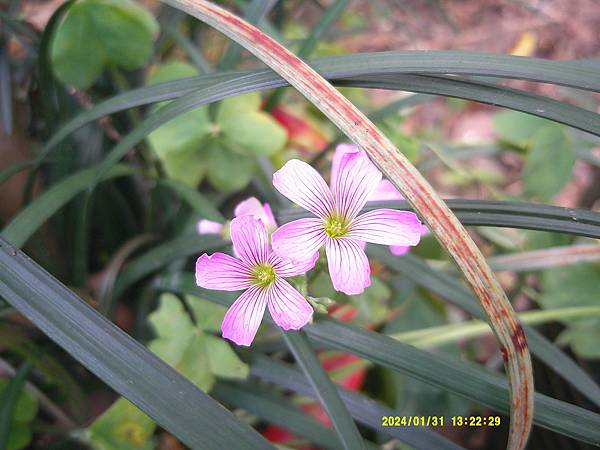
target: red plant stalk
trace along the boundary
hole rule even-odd
[[[205,0],[162,0],[167,4],[184,11],[217,29],[247,49],[285,79],[317,107],[353,141],[367,152],[372,160],[401,192],[453,258],[478,298],[487,315],[490,325],[498,340],[509,378],[511,398],[511,423],[507,449],[520,450],[524,448],[532,425],[534,388],[530,355],[524,332],[514,311],[505,294],[481,253],[462,225],[425,179],[368,118],[313,69],[285,48],[255,27],[222,8]]]

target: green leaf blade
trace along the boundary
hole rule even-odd
[[[5,241],[0,239],[0,295],[18,309],[47,335],[91,371],[190,447],[209,450],[254,448],[273,450],[272,446],[248,426],[238,421],[230,413],[90,307],[50,275]]]

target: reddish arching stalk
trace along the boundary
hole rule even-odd
[[[484,308],[491,326],[498,340],[510,380],[511,404],[511,422],[508,449],[519,450],[525,447],[532,423],[534,390],[530,356],[525,336],[517,317],[505,294],[479,250],[455,216],[422,176],[382,133],[351,103],[322,77],[301,60],[262,32],[231,13],[207,1],[201,0],[162,0],[167,4],[182,10],[214,27],[244,47],[273,69],[313,103],[355,143],[365,149],[374,162],[403,194],[455,261]]]

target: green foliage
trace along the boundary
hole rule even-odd
[[[247,155],[236,151],[229,146],[227,142],[219,139],[213,139],[208,144],[208,171],[207,178],[211,185],[217,189],[226,192],[232,192],[240,190],[247,186],[253,176],[254,168],[254,159]]]
[[[531,146],[523,172],[525,192],[530,195],[544,199],[548,199],[559,192],[569,182],[575,160],[573,155],[571,146],[562,128],[556,125],[552,125],[537,130],[532,137]]]
[[[226,142],[230,143],[232,147],[243,149],[243,151],[255,156],[272,156],[282,149],[287,140],[287,134],[284,128],[280,125],[268,114],[260,110],[261,104],[261,98],[258,92],[226,99],[220,105],[216,119],[216,124]]]
[[[544,309],[577,306],[598,306],[600,302],[598,296],[600,289],[600,267],[593,264],[579,264],[571,266],[552,269],[544,271],[541,275],[541,292],[538,301]],[[595,358],[600,357],[600,348],[598,344],[600,340],[600,320],[596,318],[566,322],[567,329],[558,337],[558,342],[570,345],[575,352],[582,357]]]
[[[202,148],[206,137],[209,133],[209,124],[208,107],[204,106],[181,115],[163,125],[148,136],[151,147],[163,164],[166,173],[169,177],[195,187],[205,175],[207,168],[207,154]],[[148,79],[148,84],[151,85],[166,81],[194,76],[198,73],[194,67],[184,62],[173,61],[159,65]]]
[[[391,296],[391,290],[385,283],[375,276],[371,276],[371,285],[361,294],[350,297],[350,301],[356,309],[356,315],[353,321],[360,325],[377,324],[385,319],[389,310],[388,302]]]
[[[260,94],[254,93],[223,100],[213,122],[206,107],[201,107],[179,116],[163,125],[149,135],[150,145],[162,163],[168,176],[191,186],[196,186],[206,176],[211,185],[220,191],[231,192],[243,189],[251,180],[254,167],[254,157],[259,156],[271,157],[282,149],[287,140],[287,133],[271,116],[260,110],[261,100]],[[151,84],[197,75],[197,70],[192,66],[183,62],[174,61],[158,66],[147,82]]]
[[[158,31],[158,24],[152,15],[138,4],[128,0],[79,0],[71,6],[55,35],[51,50],[51,59],[55,74],[64,83],[84,89],[90,87],[99,77],[104,68],[112,69],[118,67],[128,70],[140,69],[148,62],[153,50],[153,41]]]
[[[31,441],[32,437],[31,423],[36,416],[38,411],[38,400],[23,388],[17,398],[12,418],[6,450],[19,450],[28,446]],[[10,384],[10,379],[0,378],[0,404]]]
[[[505,413],[510,406],[505,378],[457,359],[465,354],[455,346],[446,346],[440,352],[422,351],[384,336],[387,332],[413,330],[449,322],[442,299],[448,299],[475,316],[481,313],[470,291],[451,273],[436,268],[448,255],[432,236],[402,258],[392,257],[384,246],[373,267],[372,285],[361,295],[350,296],[334,291],[323,260],[308,276],[295,278],[320,313],[335,300],[357,314],[345,324],[317,313],[311,326],[287,339],[298,363],[308,369],[295,380],[284,371],[271,378],[258,375],[259,362],[286,356],[272,333],[259,333],[256,347],[250,349],[253,375],[262,378],[260,391],[254,381],[241,382],[250,372],[227,341],[219,338],[225,308],[185,294],[197,295],[226,306],[236,294],[201,290],[194,283],[193,274],[183,273],[198,253],[220,249],[225,243],[212,237],[187,234],[200,216],[225,223],[240,196],[227,194],[243,190],[258,173],[261,180],[251,194],[270,201],[276,213],[281,213],[269,183],[268,157],[275,166],[285,161],[287,132],[263,109],[259,90],[283,86],[279,75],[265,70],[216,72],[203,60],[218,61],[212,39],[195,40],[202,26],[167,8],[160,13],[165,34],[154,46],[158,23],[134,0],[77,0],[54,15],[59,30],[47,27],[44,38],[54,35],[51,51],[54,72],[63,83],[83,89],[94,104],[56,131],[51,119],[41,125],[52,134],[32,167],[43,161],[50,174],[44,192],[8,224],[2,235],[19,246],[28,243],[34,255],[65,260],[84,276],[63,277],[62,260],[45,268],[67,283],[87,277],[114,278],[113,302],[127,292],[127,305],[120,303],[114,318],[121,325],[121,311],[135,312],[135,325],[123,326],[125,335],[34,263],[0,244],[0,294],[74,357],[61,373],[39,355],[50,344],[36,335],[32,346],[30,331],[0,341],[7,350],[31,361],[47,395],[74,414],[72,384],[79,389],[79,380],[55,380],[80,364],[121,395],[132,400],[119,399],[87,429],[84,435],[95,449],[155,449],[156,420],[189,448],[272,448],[265,439],[203,392],[207,391],[230,408],[240,408],[267,421],[285,426],[321,446],[339,448],[337,441],[315,439],[304,429],[309,417],[285,399],[290,391],[319,397],[349,446],[360,443],[347,411],[363,425],[378,430],[382,399],[408,414],[453,416],[478,403]],[[600,90],[593,68],[573,62],[456,52],[387,52],[326,58],[311,63],[365,110],[373,110],[372,99],[357,87],[375,87],[461,97],[448,102],[452,110],[467,113],[470,99],[531,113],[499,113],[494,121],[502,142],[524,155],[523,194],[541,201],[551,199],[569,180],[573,164],[572,138],[563,127],[529,114],[537,114],[600,136],[599,116],[592,110],[565,103],[497,84],[497,77],[536,80],[584,90]],[[482,201],[463,204],[456,213],[465,224],[488,226],[482,234],[498,247],[514,250],[523,245],[536,249],[571,242],[573,235],[600,236],[600,219],[588,213],[544,209],[543,205]],[[276,37],[281,31],[294,38],[303,59],[316,48],[316,55],[340,55],[348,50],[333,40],[321,41],[348,1],[334,0],[311,30],[286,19],[288,10],[277,3],[278,11],[258,23]],[[590,264],[541,273],[541,307],[595,303],[600,268]],[[370,370],[366,389],[379,398],[373,401],[358,393],[342,392],[347,412],[313,354],[312,344],[368,359]],[[537,395],[535,422],[556,432],[597,443],[600,415]],[[598,385],[562,352],[533,329],[525,327],[532,352],[587,397],[600,405]],[[432,172],[434,179],[471,189],[474,181],[500,195],[492,185],[501,183],[497,172],[476,168],[463,171],[459,156],[440,150],[441,170]],[[431,163],[419,139],[402,133],[396,113],[425,99],[417,95],[417,102],[386,106],[387,113],[371,117],[412,162]],[[558,341],[569,345],[581,356],[598,357],[598,320],[570,321]],[[54,113],[63,111],[61,101],[73,101],[71,93],[48,73],[52,65],[43,60],[48,53],[31,42],[40,59],[39,91]],[[387,430],[386,434],[415,448],[453,448],[453,444],[431,444],[431,430],[415,430],[405,443],[403,430]],[[131,243],[152,231],[162,243],[133,255]],[[552,230],[530,234],[523,242],[493,226]],[[186,380],[133,340],[148,342],[147,321],[155,333],[149,349],[180,372]],[[137,86],[141,70],[151,59],[154,65],[144,88],[129,90],[126,85]],[[346,12],[342,17],[346,27],[368,26],[370,20]],[[262,0],[233,3],[247,14],[269,6]],[[315,107],[307,112],[333,135],[334,128]],[[0,182],[29,167],[29,163],[0,171]],[[167,289],[179,295],[162,295],[157,309],[149,315],[154,293]],[[69,148],[49,159],[48,152],[69,136]],[[182,61],[164,61],[183,52],[206,73]],[[123,136],[112,150],[108,149],[112,128]],[[31,439],[31,418],[17,448]],[[109,246],[92,238],[91,230],[98,235],[110,235]],[[365,361],[329,373],[333,379]],[[53,216],[48,233],[34,233]],[[282,390],[267,398],[259,394],[276,387]],[[67,236],[56,244],[44,234]],[[151,155],[143,145],[129,153],[146,136]],[[296,148],[308,159],[311,145]],[[79,211],[84,195],[89,201],[89,210]],[[45,430],[48,418],[41,415],[39,430]],[[415,254],[434,260],[430,267]],[[73,132],[88,123],[86,134]],[[118,224],[129,213],[127,228]],[[157,159],[165,171],[153,170]],[[57,123],[72,113],[66,108]],[[186,290],[175,288],[186,278]],[[88,374],[80,384],[89,389]],[[238,57],[226,58],[233,68]],[[430,136],[432,147],[441,136]],[[98,119],[118,113],[107,122]],[[125,165],[114,166],[126,156]],[[424,286],[417,293],[413,283]]]
[[[149,316],[149,320],[156,332],[157,338],[150,342],[149,348],[160,357],[184,375],[204,391],[210,391],[214,384],[217,376],[226,378],[239,379],[245,378],[248,373],[248,367],[243,363],[239,359],[228,343],[220,338],[206,332],[218,330],[224,313],[222,307],[211,305],[197,298],[188,296],[187,301],[199,322],[195,326],[190,317],[185,311],[179,299],[171,294],[162,294],[159,308]]]
[[[442,415],[447,417],[466,414],[472,403],[447,391],[421,382],[401,374],[392,372],[384,372],[384,378],[388,396],[397,410],[404,411],[404,414],[425,415]],[[397,301],[397,307],[401,308],[402,313],[386,326],[385,332],[389,334],[401,331],[410,331],[445,324],[444,314],[427,299],[414,292]],[[445,354],[460,358],[460,350],[454,345],[447,345],[440,349]]]
[[[502,140],[527,150],[525,166],[523,172],[524,191],[527,195],[547,200],[559,192],[569,181],[575,160],[571,144],[563,128],[557,124],[531,115],[515,112],[503,112],[495,115],[494,124],[497,132]]]
[[[211,391],[217,377],[232,379],[244,379],[248,374],[248,367],[242,363],[227,342],[206,332],[218,330],[226,309],[191,296],[187,296],[187,302],[196,320],[196,326],[177,297],[171,294],[163,294],[160,299],[160,307],[149,316],[149,320],[158,336],[147,345],[151,350],[204,391]],[[155,447],[152,437],[156,426],[152,420],[127,400],[121,398],[116,402],[87,429],[86,437],[97,450],[149,450]]]

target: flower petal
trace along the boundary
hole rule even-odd
[[[410,246],[399,246],[392,245],[390,248],[391,253],[396,256],[402,256],[406,254],[410,251]]]
[[[269,255],[269,238],[264,223],[259,219],[257,219],[252,216],[241,216],[233,219],[231,223],[230,232],[235,254],[243,261],[252,266],[267,262]]]
[[[301,328],[309,322],[313,313],[313,309],[304,297],[285,280],[278,278],[274,284],[269,290],[268,295],[268,305],[269,311],[275,323],[285,330],[293,329],[296,330]]]
[[[365,213],[358,217],[352,222],[348,233],[348,237],[355,239],[378,244],[402,246],[413,246],[419,243],[423,230],[427,228],[423,226],[416,215],[412,212],[387,209],[378,209]]]
[[[253,286],[246,291],[234,302],[225,315],[221,327],[223,337],[228,339],[239,345],[248,346],[252,343],[262,319],[267,301],[267,290],[256,286]]]
[[[330,186],[335,186],[336,182],[339,172],[342,159],[344,155],[357,153],[361,151],[361,148],[354,144],[340,144],[336,146],[336,148],[332,160],[331,164],[330,181]]]
[[[325,243],[326,236],[322,220],[317,218],[306,218],[293,221],[282,226],[275,231],[272,235],[272,244],[274,252],[282,258],[297,261],[305,261],[314,259],[316,254],[321,246]]]
[[[223,253],[215,253],[209,256],[205,253],[198,258],[195,272],[197,285],[203,288],[208,289],[231,291],[243,290],[247,288],[251,285],[250,270],[246,264],[239,260]]]
[[[337,290],[350,295],[360,294],[371,284],[369,263],[362,242],[352,239],[344,237],[345,238],[328,239],[326,245],[326,249],[329,271],[333,286]]]
[[[277,225],[271,209],[268,203],[261,204],[259,200],[254,197],[251,197],[241,202],[235,207],[234,212],[235,217],[249,215],[261,220],[263,222],[267,229],[275,229]]]
[[[219,234],[223,231],[224,225],[221,223],[204,219],[200,219],[197,224],[197,230],[198,234]]]
[[[270,263],[272,264],[276,274],[281,277],[292,277],[306,273],[314,267],[319,256],[319,252],[315,252],[312,257],[305,260],[296,260],[296,261],[284,258],[274,253],[271,254],[270,259]]]
[[[273,178],[273,184],[278,191],[293,202],[308,210],[319,217],[324,218],[333,210],[333,198],[329,188],[323,179],[316,170],[306,163],[295,159],[287,162],[281,169],[274,173]]]
[[[382,177],[381,173],[368,158],[363,150],[359,152],[345,154],[341,159],[337,175],[332,186],[335,201],[336,211],[344,216],[349,220],[355,218],[359,213],[372,193],[377,187]]]
[[[375,190],[371,194],[368,200],[371,201],[398,200],[403,200],[404,198],[402,195],[390,181],[385,179],[380,182]]]

